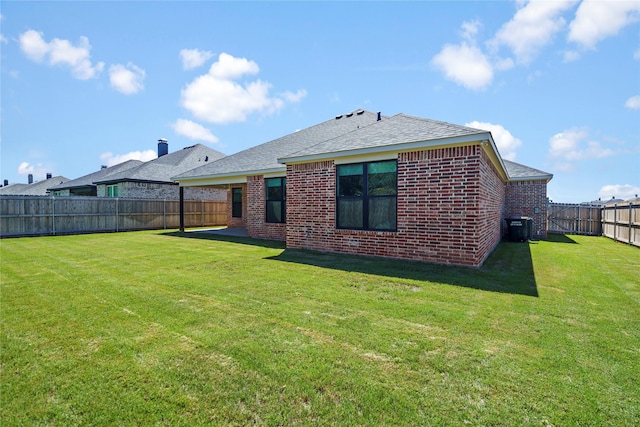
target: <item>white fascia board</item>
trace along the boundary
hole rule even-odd
[[[365,156],[375,154],[389,152],[403,152],[436,147],[443,146],[464,145],[473,142],[478,142],[486,140],[490,140],[494,149],[498,153],[490,133],[486,132],[456,137],[451,137],[403,143],[366,148],[307,155],[278,158],[278,162],[283,164],[296,163],[305,163],[318,161],[333,160],[343,157]]]
[[[179,186],[188,187],[218,185],[244,183],[247,183],[247,176],[264,175],[270,177],[285,176],[287,171],[283,168],[273,168],[271,169],[257,170],[251,171],[235,172],[220,174],[205,175],[201,176],[184,177],[177,180],[173,177],[172,179],[181,185]]]
[[[204,177],[192,177],[180,179],[178,182],[181,187],[198,187],[205,186],[224,185],[242,183],[246,183],[246,176],[231,175],[227,176]]]
[[[487,132],[488,137],[487,141],[488,140],[491,146],[493,151],[497,157],[499,161],[501,167],[505,174],[506,175],[508,176],[506,165],[505,165],[496,145],[490,132]]]
[[[545,180],[547,183],[553,178],[553,174],[547,174],[545,175],[536,176],[516,177],[509,177],[509,182],[527,181]]]

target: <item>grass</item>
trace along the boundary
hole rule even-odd
[[[640,415],[640,249],[597,237],[559,236],[528,244],[502,242],[481,270],[287,250],[280,243],[209,236],[201,233],[134,232],[129,233],[10,239],[0,241],[1,355],[0,414],[2,425],[200,425],[536,425],[637,425]]]

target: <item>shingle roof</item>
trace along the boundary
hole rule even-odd
[[[215,162],[181,174],[174,175],[174,179],[178,180],[197,177],[204,177],[218,175],[238,174],[239,175],[261,171],[286,170],[285,166],[278,162],[278,158],[291,154],[325,141],[369,125],[377,121],[377,113],[361,110],[355,112],[340,116],[260,145],[248,149],[223,158]],[[382,115],[383,120],[388,118]]]
[[[63,176],[57,176],[30,184],[22,184],[18,183],[0,188],[0,195],[19,195],[38,196],[47,195],[49,186],[55,183],[62,183],[68,181],[69,179]]]
[[[61,184],[49,187],[50,192],[59,190],[95,186],[94,182],[105,179],[110,176],[140,165],[144,162],[137,160],[129,160],[107,168],[104,168],[100,170],[72,180],[67,181]]]
[[[97,184],[102,184],[131,181],[138,182],[151,182],[172,183],[171,178],[186,171],[191,170],[200,166],[211,163],[219,159],[224,158],[224,154],[200,144],[196,144],[141,164],[118,173],[113,174],[93,182]]]
[[[285,171],[285,163],[333,158],[350,155],[432,146],[441,144],[462,143],[480,140],[489,140],[496,154],[497,162],[502,164],[507,178],[511,180],[540,179],[550,180],[554,175],[530,167],[500,159],[489,131],[403,114],[398,114],[391,117],[383,116],[378,122],[376,113],[360,110],[354,113],[336,118],[226,157],[212,163],[172,177],[176,181],[237,176],[266,172]]]
[[[375,122],[370,125],[357,130],[331,139],[327,138],[325,141],[297,152],[291,152],[279,159],[284,162],[302,158],[323,155],[334,157],[339,154],[343,154],[361,150],[370,150],[378,148],[390,148],[394,146],[429,141],[433,141],[473,135],[487,135],[487,131],[467,127],[434,120],[415,117],[404,114],[398,114],[383,120]]]
[[[544,179],[548,180],[552,179],[553,175],[549,173],[514,162],[507,160],[503,160],[510,180],[517,181],[535,179]]]

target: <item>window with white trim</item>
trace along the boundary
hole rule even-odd
[[[113,197],[117,198],[118,196],[118,185],[107,185],[106,187],[107,193],[107,197]]]

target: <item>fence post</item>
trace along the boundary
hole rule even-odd
[[[205,225],[205,209],[204,200],[201,200],[201,226],[204,227]]]
[[[629,202],[629,211],[628,216],[629,214],[628,229],[628,243],[631,244],[632,242],[632,204],[633,203]]]
[[[179,190],[179,229],[180,233],[185,231],[184,209],[184,187],[180,185]]]
[[[56,234],[55,223],[55,197],[53,196],[51,196],[52,208],[52,234],[54,235]]]
[[[118,199],[116,196],[115,201],[115,226],[116,230],[114,231],[118,232],[119,230],[119,206]]]
[[[167,221],[166,204],[166,199],[167,198],[163,199],[163,226],[165,230],[167,227]]]

